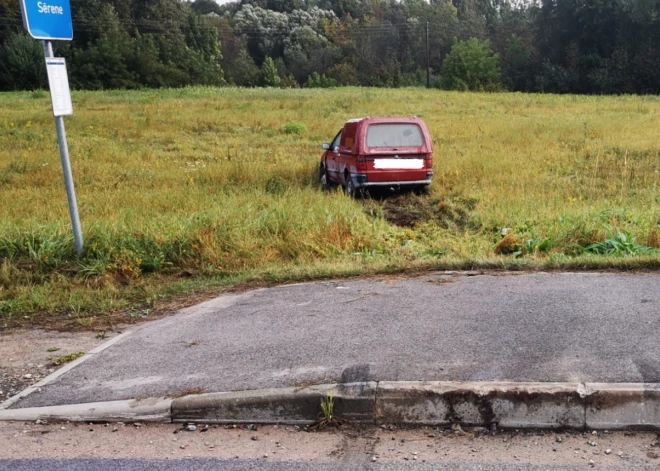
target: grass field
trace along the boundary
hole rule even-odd
[[[511,94],[467,94],[409,89],[268,90],[194,88],[181,90],[74,93],[75,116],[65,119],[87,250],[81,259],[75,256],[49,99],[43,92],[0,94],[0,329],[24,326],[103,328],[110,322],[153,315],[183,298],[246,283],[270,282],[430,268],[502,268],[517,269],[660,268],[660,188],[660,99],[653,97],[589,97]],[[426,121],[435,143],[435,180],[429,197],[404,197],[382,201],[352,201],[338,192],[324,195],[316,184],[320,144],[331,139],[346,119],[368,115],[418,115]]]

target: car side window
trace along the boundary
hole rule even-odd
[[[333,141],[331,145],[331,150],[335,151],[334,150],[339,148],[342,134],[343,129],[342,131],[339,132]]]

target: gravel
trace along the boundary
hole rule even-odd
[[[27,365],[22,368],[14,368],[0,367],[0,402],[10,398],[36,383],[47,376],[55,370],[44,368],[43,365],[29,367]]]
[[[77,332],[73,333],[61,332],[47,332],[39,330],[32,330],[28,331],[19,331],[6,335],[0,335],[0,403],[16,395],[25,389],[35,384],[56,370],[48,366],[51,359],[83,350],[87,351],[108,340],[106,339],[97,339],[92,332]]]

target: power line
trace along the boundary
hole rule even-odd
[[[399,30],[384,26],[377,28],[363,28],[352,30],[335,31],[325,35],[320,32],[314,31],[320,36],[330,40],[334,39],[371,38],[375,39],[396,36],[406,35],[412,37],[423,35],[423,29],[415,30]],[[244,37],[248,39],[257,39],[261,38],[274,39],[288,39],[292,34],[287,31],[273,31],[254,29],[227,32],[217,31],[218,37],[225,40]],[[145,34],[155,34],[168,37],[177,37],[182,33],[192,31],[188,24],[179,25],[179,32],[168,30],[161,25],[157,27],[151,24],[145,25],[133,22],[132,26],[138,26],[138,32]],[[117,24],[103,23],[74,23],[74,31],[85,33],[103,33],[104,27],[122,26]],[[22,29],[22,21],[7,21],[7,19],[0,19],[0,26],[4,25],[18,30]],[[437,35],[431,34],[432,38]]]
[[[413,38],[421,39],[424,34],[424,25],[420,22],[392,22],[373,24],[344,24],[335,22],[332,29],[326,32],[322,32],[312,28],[316,34],[329,40],[348,40],[352,39],[365,40],[376,40],[404,35]],[[192,28],[187,22],[161,21],[150,20],[100,19],[90,20],[74,19],[74,31],[82,33],[102,33],[104,28],[120,27],[129,33],[128,28],[134,28],[143,34],[153,34],[166,37],[179,37],[181,33],[188,33]],[[306,25],[289,25],[283,25],[287,29],[275,30],[257,26],[234,26],[234,30],[226,31],[216,30],[220,40],[225,41],[237,38],[242,38],[250,40],[264,38],[285,41],[295,29]],[[22,20],[16,17],[0,16],[0,26],[16,27],[17,30],[22,27]],[[434,32],[426,34],[433,39],[437,39],[439,33]]]
[[[105,19],[84,20],[74,18],[73,22],[74,26],[78,25],[111,26],[151,26],[159,28],[174,26],[183,27],[188,26],[185,21],[181,22],[143,19],[139,20],[127,20],[117,18],[117,20]],[[365,24],[363,23],[346,25],[340,22],[332,23],[345,30],[349,30],[353,28],[373,30],[395,28],[424,28],[424,24],[420,19],[419,23],[412,23],[408,21],[402,22],[386,22],[375,24]],[[0,16],[0,21],[7,20],[21,25],[23,20],[19,17]],[[256,32],[260,32],[268,29],[267,27],[253,26],[239,27],[242,30],[250,30]],[[285,27],[292,29],[312,25],[296,24],[286,23]],[[214,26],[211,22],[206,24]]]

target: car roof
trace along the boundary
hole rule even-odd
[[[368,117],[352,119],[348,120],[347,123],[365,122],[366,123],[403,123],[419,122],[422,120],[416,116],[410,117]]]

